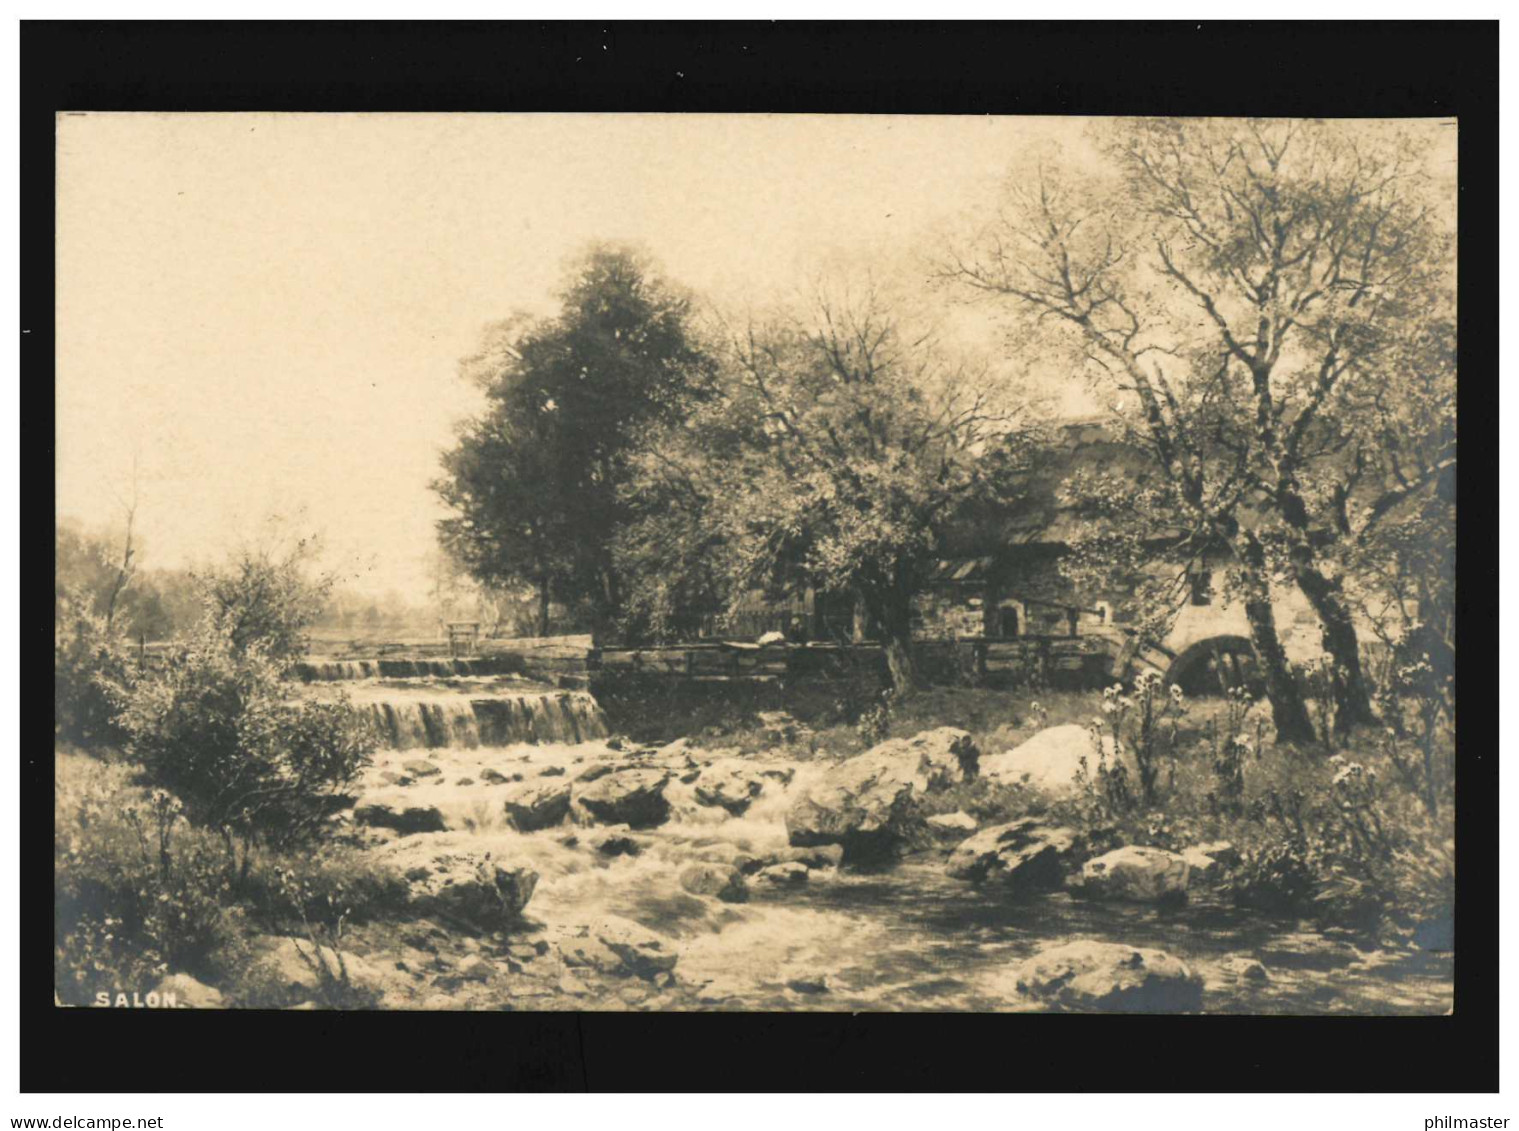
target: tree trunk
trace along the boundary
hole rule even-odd
[[[550,608],[550,589],[548,576],[544,575],[539,581],[539,599],[538,636],[545,637],[549,636]]]
[[[1335,731],[1343,739],[1354,726],[1369,724],[1374,721],[1370,698],[1361,664],[1358,636],[1344,599],[1339,581],[1325,576],[1312,561],[1296,562],[1295,571],[1299,588],[1319,617],[1323,627],[1323,646],[1334,662]]]
[[[871,618],[879,631],[893,691],[899,701],[910,697],[917,690],[918,678],[911,647],[911,626],[912,612],[910,595],[894,587],[884,592],[863,594]]]
[[[1264,550],[1252,535],[1245,534],[1238,539],[1237,546],[1245,577],[1247,596],[1244,606],[1253,645],[1271,704],[1278,742],[1311,743],[1316,739],[1316,734],[1298,685],[1293,678],[1275,625],[1274,610],[1265,576]]]

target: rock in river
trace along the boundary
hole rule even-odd
[[[426,869],[416,868],[407,873],[412,899],[424,911],[432,907],[490,926],[516,922],[531,897],[538,881],[538,873],[530,867],[505,864],[491,860],[489,854],[466,853],[441,854],[430,861]]]
[[[1072,891],[1086,898],[1145,902],[1185,900],[1191,867],[1182,856],[1158,848],[1125,846],[1086,862],[1079,877],[1072,885]]]
[[[1076,834],[1069,829],[1044,825],[1038,818],[1031,817],[985,829],[961,843],[953,852],[945,870],[954,878],[976,882],[994,881],[1005,884],[1016,893],[1028,893],[1058,889],[1064,881],[1064,861],[1076,843]]]
[[[1027,998],[1060,1009],[1078,1011],[1147,1013],[1196,1011],[1201,1008],[1203,982],[1185,962],[1165,952],[1091,940],[1080,940],[1044,949],[1020,965],[1015,972],[1016,989]]]
[[[504,809],[510,823],[521,832],[531,832],[559,825],[569,813],[571,800],[571,786],[565,781],[516,788],[504,801]]]
[[[888,740],[828,771],[817,785],[791,805],[785,817],[791,845],[802,847],[833,843],[841,845],[847,863],[890,860],[906,845],[927,833],[917,802],[921,795],[940,791],[976,776],[979,753],[969,733],[945,726],[907,739]]]
[[[433,806],[419,806],[405,807],[398,810],[385,803],[360,804],[353,813],[356,824],[392,829],[404,834],[447,831],[447,824],[440,810]]]
[[[653,827],[664,823],[670,815],[670,805],[663,792],[671,777],[656,769],[624,769],[588,783],[578,781],[573,787],[573,813],[582,823],[625,824],[636,829]]]
[[[715,897],[724,902],[745,902],[749,896],[747,885],[742,875],[736,869],[710,864],[695,864],[680,872],[679,881],[682,888],[692,894]]]

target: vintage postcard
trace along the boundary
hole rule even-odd
[[[54,1001],[68,1007],[392,1010],[872,1011],[1442,1015],[1453,1009],[1457,122],[1450,120],[784,115],[60,112],[57,121]]]

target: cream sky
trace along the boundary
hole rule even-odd
[[[116,521],[136,463],[144,565],[177,566],[215,557],[276,513],[323,534],[329,558],[358,588],[421,593],[440,508],[428,487],[455,423],[475,402],[455,369],[488,322],[521,308],[544,312],[566,259],[593,238],[641,242],[673,278],[706,295],[759,299],[792,286],[824,255],[905,249],[991,192],[1011,161],[1030,146],[1060,140],[1080,151],[1083,120],[832,116],[84,114],[59,118],[57,510],[96,526]]]

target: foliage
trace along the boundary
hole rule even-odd
[[[180,801],[161,789],[147,793],[129,786],[124,768],[77,756],[60,758],[55,807],[55,961],[60,994],[75,1004],[86,1004],[98,990],[151,985],[169,971],[183,971],[212,980],[239,966],[245,957],[235,914],[225,905],[231,888],[230,862],[221,839],[186,822]]]
[[[1024,468],[1028,436],[1017,407],[994,397],[981,371],[942,347],[931,332],[915,329],[879,288],[823,288],[809,311],[785,310],[724,335],[715,391],[677,423],[662,428],[644,445],[625,498],[637,517],[618,537],[617,552],[633,582],[630,608],[657,632],[672,628],[682,607],[733,611],[750,593],[797,594],[807,589],[859,599],[883,639],[898,695],[909,693],[914,682],[908,645],[912,597],[922,586],[956,509],[987,493],[1011,502],[1015,475]]]
[[[312,538],[300,538],[286,545],[274,540],[238,550],[223,569],[200,577],[206,613],[197,640],[224,640],[234,654],[257,654],[281,671],[305,653],[304,631],[320,616],[333,582],[332,575],[311,576],[310,565],[319,551],[319,544]]]
[[[1153,475],[1127,508],[1128,496],[1076,485],[1109,512],[1091,534],[1119,573],[1135,574],[1136,558],[1169,564],[1173,578],[1201,555],[1229,554],[1233,589],[1242,597],[1282,737],[1308,739],[1312,729],[1287,669],[1271,614],[1268,580],[1277,574],[1296,583],[1325,624],[1325,645],[1344,674],[1335,685],[1342,730],[1371,718],[1344,574],[1352,567],[1367,575],[1365,557],[1383,520],[1446,476],[1454,464],[1454,434],[1441,410],[1426,417],[1414,407],[1435,386],[1437,405],[1454,405],[1454,354],[1445,330],[1452,280],[1449,233],[1434,220],[1416,139],[1392,129],[1371,134],[1324,122],[1141,120],[1113,125],[1102,139],[1111,179],[1087,176],[1073,182],[1048,165],[1010,186],[1005,205],[983,232],[949,255],[943,274],[975,291],[1002,298],[1029,340],[1072,350],[1097,383],[1116,393],[1114,426],[1134,449],[1150,452]],[[1140,547],[1146,528],[1160,546]]]
[[[246,851],[256,841],[278,849],[313,839],[369,759],[377,740],[369,724],[341,699],[320,702],[293,697],[280,678],[282,666],[257,645],[241,647],[210,623],[179,645],[161,670],[139,681],[129,696],[120,722],[129,736],[128,750],[156,781],[182,796],[196,822],[242,840]]]
[[[55,599],[55,735],[63,741],[83,746],[117,745],[124,736],[117,722],[118,705],[132,679],[132,666],[119,638],[108,629],[102,617],[93,611],[89,597],[76,587],[61,588]]]
[[[512,319],[492,327],[480,352],[463,363],[462,372],[483,387],[489,400],[485,412],[463,428],[457,445],[443,457],[445,475],[433,485],[454,513],[439,525],[443,545],[480,580],[493,585],[530,584],[541,590],[545,616],[550,597],[566,603],[589,601],[604,622],[620,608],[623,581],[612,559],[611,541],[628,517],[620,491],[630,478],[640,430],[649,423],[679,420],[706,384],[708,364],[690,323],[691,300],[659,276],[644,257],[629,249],[599,245],[574,264],[561,294],[561,314],[549,320]]]
[[[73,520],[60,519],[55,534],[55,598],[61,601],[66,590],[75,593],[75,600],[104,621],[109,610],[112,630],[125,640],[161,640],[191,626],[201,613],[200,595],[192,576],[183,570],[145,569],[140,566],[141,549],[135,550],[129,572],[122,569],[123,552],[117,536],[89,531]]]

